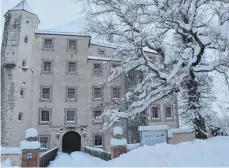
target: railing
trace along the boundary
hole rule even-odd
[[[94,157],[97,157],[103,160],[107,161],[111,160],[111,153],[106,152],[104,151],[100,151],[95,149],[95,150],[89,147],[84,147],[84,152],[89,154],[90,155]]]
[[[56,156],[58,151],[58,147],[56,147],[54,148],[49,150],[41,155],[39,159],[39,167],[47,167],[49,165],[50,161],[53,161],[54,160]]]

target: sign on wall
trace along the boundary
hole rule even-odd
[[[141,134],[141,144],[143,145],[147,145],[151,146],[159,143],[168,142],[166,141],[167,135],[166,131],[142,131]]]

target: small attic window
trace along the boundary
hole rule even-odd
[[[26,35],[24,39],[24,42],[27,43],[28,43],[28,36]]]

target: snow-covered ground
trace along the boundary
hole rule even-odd
[[[206,140],[197,140],[190,142],[183,142],[179,144],[175,145],[171,145],[164,143],[153,146],[148,146],[140,147],[127,153],[122,155],[118,158],[107,162],[97,158],[91,156],[85,153],[81,152],[75,152],[69,155],[63,153],[59,153],[54,161],[50,163],[49,167],[67,167],[90,166],[101,167],[105,166],[109,166],[113,167],[120,166],[124,167],[127,166],[181,166],[189,167],[196,166],[210,166],[208,167],[217,166],[229,166],[229,136],[227,137],[219,137],[213,138]]]

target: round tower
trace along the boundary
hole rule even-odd
[[[18,5],[11,9],[4,15],[5,21],[2,44],[1,53],[1,97],[2,95],[1,104],[1,109],[2,145],[7,146],[18,146],[17,141],[24,138],[24,132],[31,124],[32,102],[33,69],[32,65],[33,53],[33,46],[35,38],[35,33],[33,32],[37,29],[39,22],[37,15],[33,13],[33,12],[26,1],[22,0]]]

